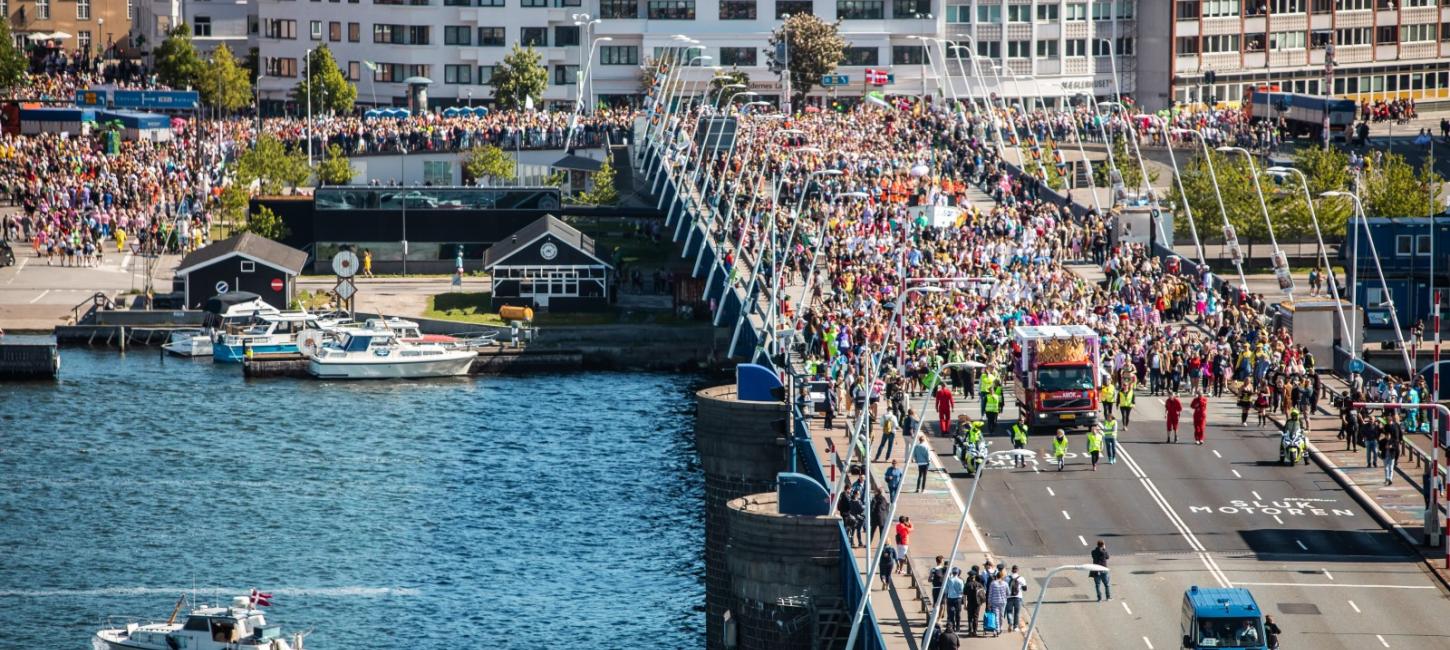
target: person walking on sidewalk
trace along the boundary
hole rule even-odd
[[[1106,459],[1109,464],[1116,464],[1117,456],[1117,448],[1119,428],[1118,422],[1110,415],[1102,425],[1102,438]]]
[[[981,617],[981,612],[987,601],[986,583],[980,574],[978,566],[973,566],[967,580],[966,589],[966,611],[968,618],[966,623],[969,636],[978,636],[978,627]]]
[[[960,629],[961,625],[961,611],[963,599],[969,586],[961,577],[961,571],[959,567],[953,567],[950,577],[946,579],[943,591],[945,599],[946,615],[948,624],[953,631]]]
[[[881,418],[881,438],[872,461],[875,462],[880,461],[883,454],[888,458],[892,455],[898,422],[896,415],[892,412],[888,410]]]
[[[1368,426],[1362,427],[1361,432],[1361,442],[1366,454],[1366,467],[1376,467],[1378,464],[1378,441],[1381,430],[1381,423],[1372,421]]]
[[[1085,439],[1086,445],[1086,450],[1091,460],[1092,471],[1096,471],[1099,462],[1103,438],[1101,426],[1095,425],[1088,432]]]
[[[1006,619],[1003,624],[1013,630],[1020,629],[1020,620],[1024,597],[1029,585],[1024,577],[1019,574],[1018,566],[1013,565],[1010,573],[1007,577],[1008,591],[1005,614]]]
[[[1254,404],[1254,396],[1246,384],[1240,391],[1237,400],[1237,405],[1241,410],[1241,426],[1246,426],[1250,410]]]
[[[929,581],[932,586],[931,602],[941,607],[942,601],[942,592],[948,576],[944,556],[938,555],[935,559],[935,563],[929,574]]]
[[[1093,579],[1097,601],[1102,601],[1105,594],[1107,599],[1111,601],[1111,590],[1108,572],[1092,571],[1089,576]],[[1103,540],[1098,540],[1096,546],[1091,553],[1092,563],[1107,568],[1110,554]]]
[[[1195,444],[1200,445],[1204,444],[1206,428],[1208,399],[1199,391],[1189,405],[1193,411],[1193,423]]]
[[[896,501],[899,493],[904,476],[903,470],[899,467],[898,460],[891,458],[890,465],[885,471],[883,477],[888,489],[891,501]]]
[[[1176,443],[1179,425],[1179,417],[1183,407],[1181,402],[1175,394],[1169,393],[1168,397],[1164,401],[1166,425],[1166,442],[1172,443]]]
[[[988,591],[987,608],[993,618],[995,623],[990,631],[996,636],[1000,634],[1003,624],[1003,619],[1007,601],[1009,588],[1004,575],[999,573],[988,585]]]
[[[877,549],[881,556],[879,563],[879,575],[881,579],[883,591],[889,591],[892,586],[891,577],[895,570],[896,566],[896,558],[892,549],[885,545],[883,545]]]
[[[1058,429],[1055,437],[1052,442],[1052,452],[1058,466],[1059,471],[1063,471],[1065,467],[1065,457],[1067,452],[1068,442],[1064,430]]]
[[[918,434],[915,447],[912,452],[912,460],[916,463],[918,470],[916,489],[918,493],[923,492],[926,486],[931,454],[931,450],[926,443],[926,437],[922,434]]]
[[[900,515],[895,526],[895,535],[897,559],[901,566],[902,573],[905,569],[905,563],[908,562],[909,537],[914,527],[911,523],[909,516]]]
[[[1404,427],[1400,421],[1399,413],[1392,413],[1384,431],[1382,449],[1383,464],[1385,471],[1385,485],[1391,485],[1399,454],[1403,446]]]
[[[873,495],[870,502],[871,515],[870,528],[868,535],[868,540],[878,540],[878,533],[881,533],[880,539],[884,539],[887,519],[890,515],[891,504],[881,492],[879,488],[873,488]]]

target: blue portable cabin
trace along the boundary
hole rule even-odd
[[[119,122],[121,126],[122,138],[129,140],[147,140],[157,142],[163,142],[172,140],[171,118],[165,115],[147,112],[114,109],[99,112],[100,121],[107,122]]]
[[[1263,612],[1247,588],[1201,588],[1195,585],[1186,590],[1183,601],[1181,620],[1182,647],[1192,650],[1202,650],[1229,647],[1245,650],[1264,650],[1268,649],[1267,636],[1263,623]]]
[[[1429,320],[1432,314],[1431,284],[1442,294],[1442,304],[1450,304],[1450,213],[1435,217],[1367,218],[1362,226],[1357,218],[1347,224],[1348,233],[1339,254],[1354,289],[1355,301],[1365,309],[1366,326],[1387,328],[1393,325],[1389,310],[1392,304],[1401,326],[1407,330],[1417,319]],[[1376,267],[1374,252],[1386,280],[1382,286]],[[1432,220],[1434,225],[1433,239],[1431,231]]]
[[[59,133],[63,132],[79,135],[87,128],[86,124],[93,124],[96,120],[96,111],[88,108],[60,107],[20,107],[19,112],[22,134],[33,135],[44,133]]]

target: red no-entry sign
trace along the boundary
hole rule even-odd
[[[274,291],[279,292],[283,290],[284,286],[284,281],[280,278],[276,278],[271,281],[270,287]]]

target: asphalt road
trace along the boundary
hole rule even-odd
[[[1059,472],[1048,458],[1049,439],[1035,436],[1028,446],[1040,456],[1024,470],[1003,461],[983,475],[972,516],[993,555],[1021,566],[1039,589],[1047,568],[1088,562],[1095,540],[1106,540],[1112,559],[1113,602],[1095,602],[1091,580],[1082,573],[1059,573],[1045,597],[1040,626],[1048,648],[1178,648],[1182,593],[1190,586],[1245,586],[1284,629],[1283,648],[1450,648],[1450,599],[1399,538],[1385,530],[1317,465],[1287,467],[1278,464],[1278,437],[1272,428],[1239,427],[1237,411],[1228,398],[1213,400],[1205,446],[1192,445],[1191,412],[1183,413],[1178,444],[1165,443],[1163,409],[1157,398],[1140,393],[1131,425],[1121,438],[1119,463],[1091,471],[1082,434],[1074,434],[1066,470]],[[963,495],[972,487],[964,472],[957,472],[957,488]],[[936,437],[934,445],[940,454],[950,454],[950,440]],[[993,437],[992,449],[1011,448],[1007,437]],[[953,458],[941,459],[948,468],[961,467]],[[976,401],[972,399],[969,413],[978,415]],[[1037,593],[1028,593],[1029,609]]]

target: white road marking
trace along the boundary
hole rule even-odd
[[[1128,605],[1125,601],[1120,601],[1122,605],[1122,606],[1129,615],[1132,615],[1132,611]]]
[[[1383,636],[1377,634],[1376,637],[1382,645],[1383,647],[1387,648],[1391,647],[1389,643],[1385,640]]]
[[[1280,517],[1276,515],[1272,516],[1276,522],[1281,525],[1284,523]]]
[[[1333,582],[1334,578],[1330,572],[1325,568],[1326,569],[1322,569],[1323,574],[1330,580]]]
[[[1231,470],[1232,474],[1233,473],[1236,478],[1242,478],[1241,474],[1236,470]]]
[[[127,252],[123,257],[120,264],[120,268],[123,270],[126,270],[132,260],[132,253]]]
[[[974,520],[969,513],[966,513],[968,526],[979,549],[985,554],[991,554]],[[949,493],[958,509],[965,512],[965,505],[954,484],[950,479],[946,481]],[[945,473],[945,467],[941,465],[936,453],[930,455],[931,463],[935,470],[939,470]]]
[[[28,262],[28,258],[21,258],[15,270],[15,274],[10,279],[5,282],[8,286],[13,283]]]
[[[1307,551],[1308,549],[1306,545],[1301,541],[1297,539],[1295,541],[1298,546],[1303,550]]]
[[[1351,600],[1348,601],[1348,603],[1353,610],[1357,613],[1361,613],[1360,608]]]
[[[1051,487],[1046,487],[1046,490],[1050,496],[1055,496],[1055,493]]]
[[[1215,450],[1211,450],[1214,455],[1218,458],[1222,458],[1222,457],[1219,451]]]
[[[1065,519],[1070,520],[1071,518],[1069,513],[1065,510],[1063,510],[1062,513],[1065,518]]]
[[[43,291],[33,299],[29,301],[29,304],[33,304],[37,302],[46,296],[51,291],[47,289]]]
[[[1235,586],[1259,586],[1282,587],[1337,587],[1360,588],[1405,589],[1421,590],[1426,589],[1436,589],[1436,587],[1428,585],[1405,585],[1383,584],[1362,584],[1328,583],[1313,584],[1303,583],[1241,582],[1240,582]]]
[[[1154,647],[1150,640],[1146,637],[1142,637],[1145,643],[1148,650],[1154,650]]]
[[[1258,500],[1262,500],[1262,497],[1255,491],[1251,491],[1251,493],[1256,501]]]
[[[1185,539],[1211,574],[1222,587],[1230,587],[1234,585],[1218,566],[1216,562],[1171,505],[1139,466],[1125,448],[1119,451],[1130,469],[1170,521]]]
[[[1080,542],[1083,546],[1088,546],[1088,543],[1085,538],[1081,535],[1079,535],[1078,538]]]

